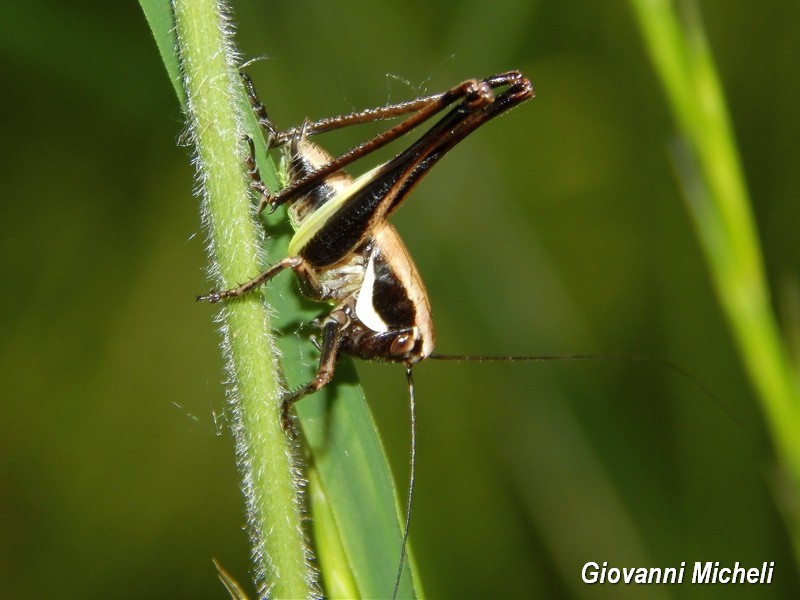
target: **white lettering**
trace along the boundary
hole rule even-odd
[[[739,562],[737,561],[734,566],[733,573],[731,579],[731,583],[745,583],[745,579],[747,572],[743,567],[741,567]],[[738,576],[739,581],[736,580]]]
[[[663,583],[671,583],[675,584],[677,581],[677,575],[678,571],[677,568],[665,568],[663,572]],[[671,582],[670,580],[671,577]]]
[[[632,568],[624,568],[622,569],[623,577],[623,581],[625,584],[629,584],[634,575],[636,571],[636,569]]]
[[[710,583],[711,579],[711,571],[713,563],[709,562],[703,563],[699,562],[695,562],[693,571],[692,580],[692,584],[701,584]]]
[[[581,572],[583,582],[588,584],[607,583],[614,585],[621,583],[628,585],[633,584],[682,584],[686,570],[686,561],[680,563],[680,567],[609,567],[608,562],[604,562],[600,565],[596,562],[588,562],[584,564]],[[731,566],[721,566],[719,561],[693,562],[691,584],[769,584],[772,580],[775,562],[764,562],[761,567],[746,568],[738,560]]]
[[[583,566],[582,573],[582,578],[583,582],[589,584],[593,584],[597,582],[598,576],[597,570],[599,569],[599,565],[594,562],[588,562]],[[590,572],[589,569],[593,569]]]

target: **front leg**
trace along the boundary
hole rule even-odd
[[[258,121],[259,125],[268,135],[268,149],[283,142],[276,142],[281,134],[274,125],[268,115],[265,107],[256,94],[254,86],[250,77],[243,73],[239,73],[246,91],[250,105]]]
[[[211,291],[209,294],[197,296],[197,301],[204,301],[216,303],[226,299],[240,297],[245,295],[272,278],[282,271],[287,268],[296,269],[300,268],[304,263],[303,259],[299,257],[286,257],[254,278],[236,287],[227,290],[219,291]]]
[[[248,176],[250,179],[250,187],[259,193],[259,201],[256,214],[260,214],[266,207],[272,203],[272,195],[261,177],[256,161],[256,155],[254,142],[251,136],[245,136],[249,149],[249,153],[245,160]]]

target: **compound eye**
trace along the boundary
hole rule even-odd
[[[389,349],[390,353],[394,356],[403,356],[412,351],[415,345],[416,341],[412,334],[404,333],[396,336],[392,342]]]

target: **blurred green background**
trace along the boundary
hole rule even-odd
[[[433,301],[439,352],[517,354],[605,353],[650,355],[674,361],[712,391],[718,403],[671,370],[639,362],[516,364],[423,363],[417,370],[419,469],[411,536],[425,590],[431,598],[796,598],[800,592],[800,578],[769,484],[777,478],[769,440],[719,310],[670,165],[674,128],[627,3],[495,2],[238,2],[233,3],[243,57],[265,57],[248,69],[280,127],[440,90],[466,78],[518,68],[534,80],[538,98],[478,132],[442,162],[394,219],[418,263]],[[188,149],[177,146],[183,126],[177,102],[138,4],[37,1],[8,5],[0,22],[2,129],[2,342],[3,417],[0,421],[0,587],[5,598],[225,598],[210,560],[216,556],[239,580],[248,580],[248,546],[230,438],[225,427],[222,367],[211,309],[192,300],[209,286]],[[800,78],[800,4],[703,3],[701,7],[737,132],[778,314],[797,342],[800,248],[796,241]],[[587,560],[622,566],[674,566],[692,560],[776,564],[771,586],[584,586],[579,571]],[[358,365],[400,481],[406,478],[408,454],[407,397],[400,366]],[[322,143],[340,152],[369,134],[369,127],[330,135]]]

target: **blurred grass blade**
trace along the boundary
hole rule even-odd
[[[794,372],[772,310],[758,239],[742,170],[723,94],[695,2],[681,2],[685,19],[680,21],[672,2],[665,0],[631,0],[652,60],[660,77],[688,152],[678,169],[689,209],[711,273],[716,291],[749,377],[756,391],[787,477],[776,491],[789,524],[796,555],[800,559],[800,508],[797,503],[800,477],[800,397]]]
[[[386,456],[362,393],[356,382],[351,360],[341,360],[335,382],[323,391],[298,403],[297,410],[309,449],[308,480],[317,556],[329,597],[385,597],[391,595],[400,553],[403,518]],[[307,302],[298,296],[296,283],[290,275],[282,275],[268,285],[264,292],[267,302],[276,309],[270,319],[270,328],[284,333],[277,342],[282,355],[287,386],[294,387],[305,383],[314,375],[317,353],[308,340],[309,333],[297,329],[317,316],[325,308]],[[177,62],[173,15],[169,0],[140,0],[169,73],[173,77]],[[277,188],[278,177],[272,162],[266,154],[264,143],[242,87],[236,85],[238,109],[243,116],[243,129],[254,139],[260,173],[271,190]],[[263,243],[265,259],[272,262],[285,255],[291,233],[284,210],[262,217],[269,234]],[[415,598],[419,596],[415,583],[413,555],[409,552],[399,591],[400,598]],[[173,83],[183,105],[183,84],[179,76]],[[262,265],[256,265],[238,279],[244,280],[259,270]],[[285,435],[270,431],[268,435],[285,443]],[[267,396],[252,399],[257,403],[267,403]],[[231,303],[231,305],[249,305],[257,302]],[[236,174],[241,175],[243,166],[239,163]],[[244,435],[259,435],[255,430]]]
[[[228,592],[232,600],[248,600],[247,594],[237,581],[232,577],[216,559],[212,559],[213,563],[217,570],[218,578]]]

